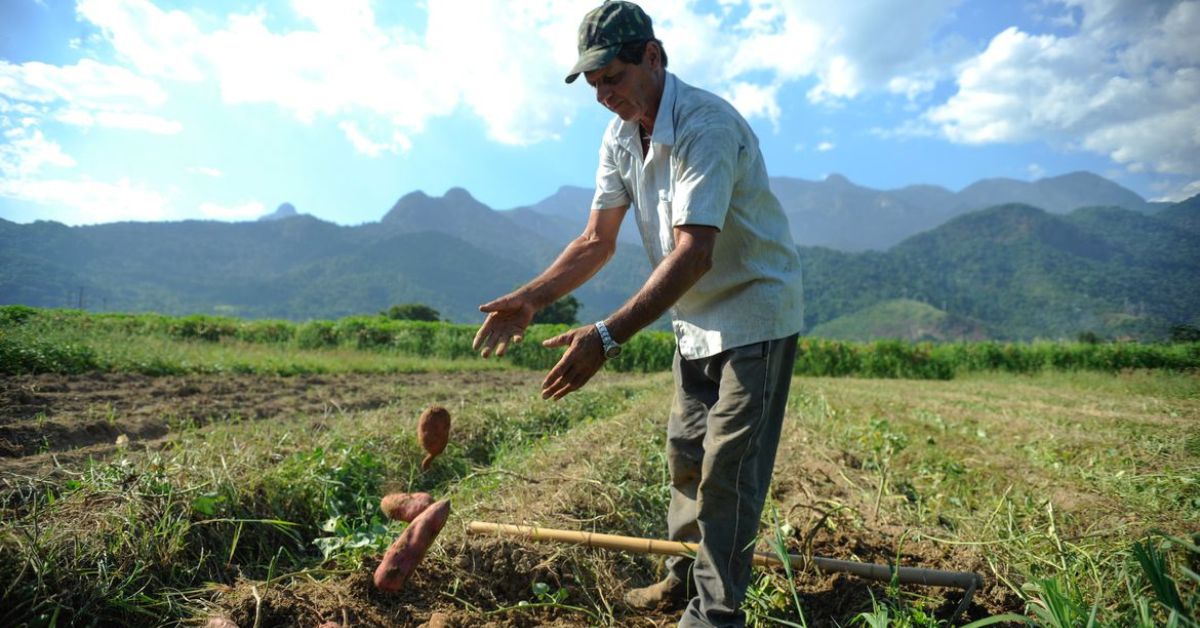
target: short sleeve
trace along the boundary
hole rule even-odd
[[[611,132],[605,134],[604,138],[601,143],[596,178],[595,192],[591,207],[592,210],[627,206],[630,202],[630,197],[624,183],[616,155],[616,143]]]
[[[734,130],[727,128],[711,127],[681,139],[674,151],[673,175],[675,179],[672,201],[673,217],[672,226],[699,225],[723,228],[732,197],[742,147]]]

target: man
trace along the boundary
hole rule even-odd
[[[615,250],[621,219],[632,206],[654,270],[641,289],[610,317],[544,341],[544,346],[567,348],[542,383],[542,397],[558,399],[582,387],[638,331],[669,311],[678,346],[674,362],[675,395],[668,421],[668,462],[672,485],[668,521],[669,538],[700,543],[696,560],[671,559],[664,581],[628,593],[625,600],[635,608],[687,605],[680,626],[745,625],[740,607],[750,578],[752,547],[774,462],[802,317],[800,265],[782,209],[772,193],[755,135],[741,116],[721,98],[685,84],[666,71],[667,57],[647,15],[634,3],[609,1],[585,15],[579,31],[579,60],[566,79],[569,84],[583,73],[600,103],[616,114],[603,137],[596,179],[596,190],[587,227],[542,274],[518,290],[479,307],[488,314],[473,343],[483,356],[503,354],[510,343],[520,341],[535,312],[583,284],[605,264]]]

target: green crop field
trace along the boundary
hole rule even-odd
[[[665,537],[666,483],[663,434],[671,387],[662,359],[671,339],[647,333],[629,362],[611,365],[583,390],[555,403],[539,399],[539,382],[554,354],[535,345],[554,328],[537,329],[511,358],[485,361],[471,356],[469,327],[359,319],[305,323],[118,315],[8,307],[0,316],[0,626],[203,624],[220,616],[240,626],[418,626],[673,626],[677,618],[667,613],[637,614],[622,606],[621,591],[653,581],[661,564],[656,557],[467,533],[469,521],[522,524],[653,538]],[[873,580],[815,569],[758,570],[746,604],[752,625],[871,626],[1018,625],[1055,626],[1195,626],[1200,606],[1200,388],[1197,345],[967,344],[837,343],[805,339],[759,543],[763,551],[980,574],[983,580],[957,616],[962,590]],[[390,491],[426,491],[453,504],[450,521],[403,592],[375,591],[370,578],[383,552],[406,525],[383,517],[378,500]],[[430,403],[446,406],[454,417],[449,447],[424,473],[415,432],[417,417]]]

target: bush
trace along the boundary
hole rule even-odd
[[[38,309],[21,306],[0,306],[0,373],[73,372],[109,368],[87,344],[90,334],[108,332],[131,336],[160,336],[208,342],[232,339],[250,343],[287,344],[306,350],[343,346],[366,350],[447,359],[469,359],[476,354],[470,346],[478,327],[440,322],[408,321],[366,316],[349,317],[334,321],[312,321],[300,324],[275,320],[246,321],[208,316],[171,317],[155,314],[91,314],[83,311]],[[943,344],[911,343],[894,340],[858,343],[802,337],[798,342],[794,374],[807,376],[951,379],[957,372],[996,371],[1032,374],[1043,370],[1115,372],[1128,369],[1200,370],[1200,342],[1164,344],[1062,342],[1006,343],[990,341]],[[642,331],[624,345],[623,355],[609,363],[609,369],[626,372],[656,372],[670,369],[676,350],[673,334],[660,331]],[[563,351],[541,347],[541,342],[570,328],[566,324],[531,326],[524,341],[509,347],[505,359],[520,367],[541,370],[552,368]],[[159,358],[121,368],[148,374],[186,373],[188,366]],[[291,372],[286,364],[278,372]]]
[[[381,316],[394,320],[403,320],[436,322],[441,320],[441,314],[435,309],[423,304],[407,304],[393,305],[387,310],[380,312]]]
[[[239,325],[236,331],[237,339],[246,342],[269,344],[290,342],[296,333],[296,326],[290,322],[274,320],[258,320],[245,322]]]
[[[184,339],[191,339],[215,342],[224,337],[235,337],[238,330],[238,322],[232,319],[221,318],[198,315],[193,315],[172,320],[168,324],[168,333],[173,336]]]
[[[578,325],[577,314],[581,303],[572,295],[568,295],[559,299],[547,307],[537,312],[532,320],[533,324],[561,324],[571,326]]]
[[[0,328],[9,327],[21,324],[31,317],[39,314],[39,310],[31,307],[20,305],[9,305],[5,306],[0,306]]]
[[[0,373],[11,375],[42,373],[76,374],[101,369],[94,351],[87,347],[70,344],[58,345],[17,337],[0,331]]]
[[[336,346],[338,341],[334,323],[330,321],[312,321],[302,324],[295,334],[295,340],[298,347],[302,349],[316,349]]]

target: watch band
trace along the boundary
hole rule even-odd
[[[613,358],[619,355],[621,348],[620,344],[613,339],[607,327],[603,321],[597,321],[594,326],[598,332],[603,345],[604,353],[606,358]]]

